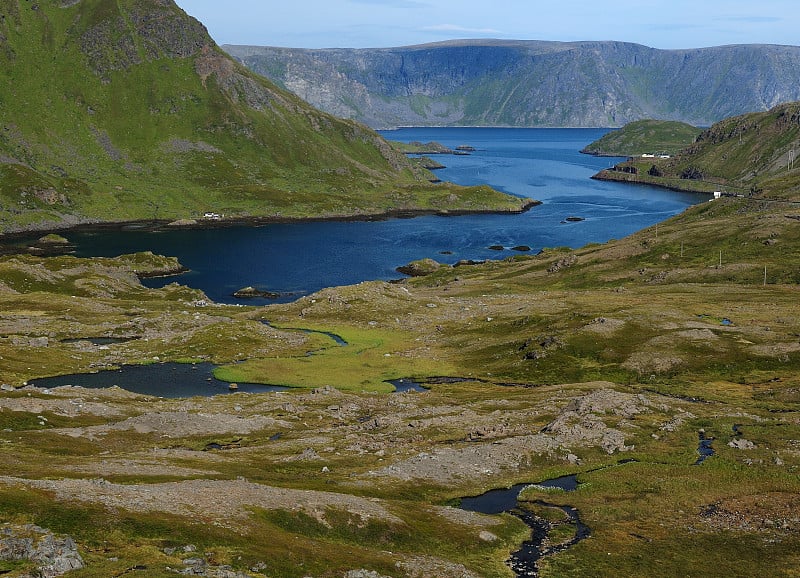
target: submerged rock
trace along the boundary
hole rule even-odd
[[[70,243],[69,240],[60,235],[56,234],[49,234],[38,239],[37,243],[41,245],[65,245]]]
[[[252,286],[248,286],[234,292],[233,295],[236,298],[259,298],[276,299],[281,296],[277,293],[258,289]]]

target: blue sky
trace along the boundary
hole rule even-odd
[[[620,0],[609,2],[597,0],[373,0],[176,0],[183,9],[203,22],[218,44],[248,44],[306,48],[339,47],[393,47],[462,38],[491,38],[570,41],[585,40],[620,40],[662,49],[691,48],[743,43],[760,43],[800,45],[800,2],[793,0]]]

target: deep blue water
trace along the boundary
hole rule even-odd
[[[463,259],[499,259],[512,254],[512,246],[526,245],[537,251],[544,247],[567,246],[572,247],[619,238],[663,220],[709,197],[634,185],[593,181],[589,177],[619,160],[582,155],[578,151],[607,132],[602,129],[409,128],[383,132],[387,138],[406,142],[435,140],[451,147],[467,144],[479,149],[468,156],[436,156],[448,168],[436,172],[441,179],[463,184],[486,184],[508,193],[541,200],[543,204],[522,215],[478,215],[451,217],[430,216],[369,222],[310,222],[202,230],[175,230],[159,232],[123,231],[66,234],[83,256],[110,256],[145,250],[177,257],[191,272],[170,279],[205,291],[214,301],[262,304],[268,300],[235,300],[231,294],[241,287],[252,286],[282,294],[284,302],[326,287],[377,279],[384,280],[399,278],[396,267],[426,256],[448,264]],[[569,215],[586,219],[579,222],[564,222]],[[503,245],[507,251],[488,250],[490,245]],[[161,280],[150,280],[151,287],[165,283]]]

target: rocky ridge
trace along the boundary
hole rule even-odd
[[[593,127],[619,126],[645,118],[681,121],[703,127],[730,115],[767,109],[782,102],[800,99],[799,46],[743,45],[681,50],[662,50],[621,42],[564,42],[481,40],[462,40],[407,47],[372,49],[304,49],[227,45],[223,48],[239,61],[320,108],[343,117],[357,119],[379,129],[400,126],[451,125]]]

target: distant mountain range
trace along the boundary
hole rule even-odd
[[[323,110],[341,117],[356,119],[378,129],[409,125],[470,125],[556,127],[614,127],[645,118],[681,121],[704,127],[731,115],[767,110],[783,102],[800,100],[800,47],[772,45],[738,45],[686,50],[660,50],[623,42],[570,42],[466,40],[397,48],[371,49],[325,49],[317,50],[227,45],[222,48],[242,63]]]

